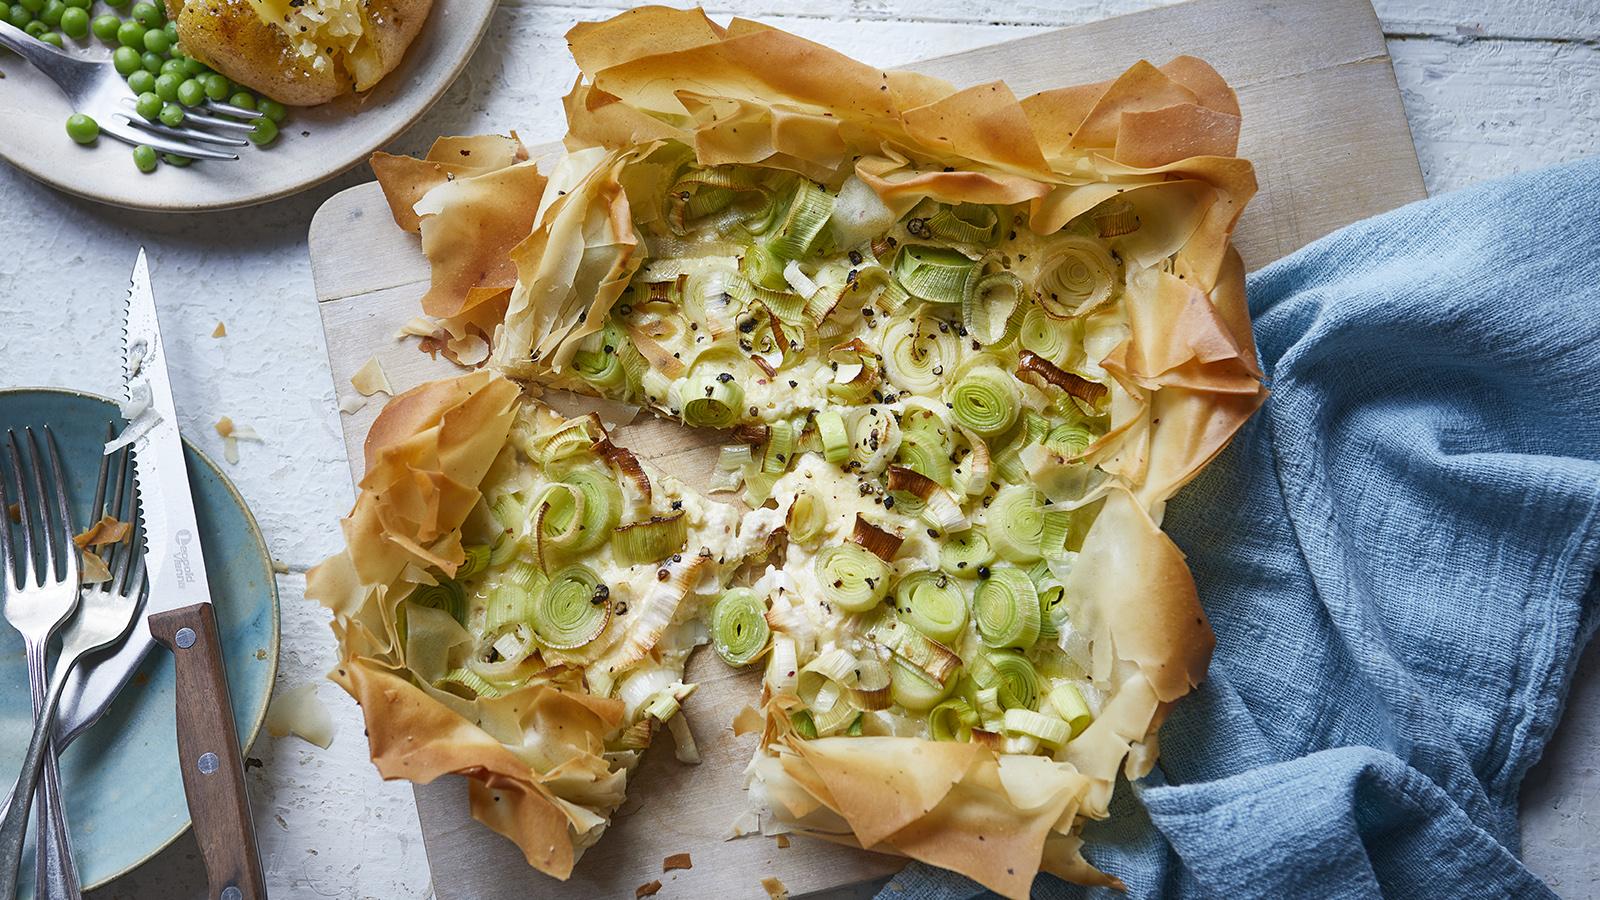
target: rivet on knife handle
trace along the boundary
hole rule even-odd
[[[211,604],[205,603],[149,615],[150,633],[174,653],[177,682],[177,743],[188,806],[208,876],[208,896],[214,900],[265,900],[267,894],[246,791],[242,762]]]

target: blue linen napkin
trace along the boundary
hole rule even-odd
[[[1250,276],[1247,290],[1271,397],[1225,453],[1171,503],[1163,525],[1187,555],[1218,640],[1207,683],[1175,708],[1161,733],[1162,759],[1152,776],[1119,788],[1111,820],[1088,826],[1086,857],[1127,883],[1131,897],[1554,897],[1520,862],[1517,811],[1519,786],[1555,728],[1577,656],[1600,619],[1600,166],[1599,157],[1435,198],[1347,227]],[[913,863],[880,900],[970,897],[982,891],[970,881]],[[1036,897],[1118,896],[1039,876]]]

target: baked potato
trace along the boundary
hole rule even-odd
[[[177,24],[179,41],[185,52],[235,81],[287,105],[306,106],[320,104],[352,91],[361,92],[372,87],[396,66],[428,16],[433,0],[167,0],[168,14]]]

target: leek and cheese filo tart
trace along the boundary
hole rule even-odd
[[[652,470],[609,439],[596,417],[565,419],[529,399],[507,379],[483,371],[423,386],[394,398],[379,416],[366,443],[366,471],[355,508],[343,525],[349,548],[311,571],[307,595],[331,607],[342,654],[333,678],[362,704],[373,758],[383,775],[422,783],[451,772],[470,778],[473,815],[518,843],[532,865],[564,877],[583,850],[598,839],[623,798],[629,772],[662,724],[672,732],[681,758],[696,753],[678,704],[693,690],[681,680],[685,659],[707,636],[703,614],[746,555],[733,508],[707,500]]]
[[[1000,81],[962,89],[923,74],[881,71],[756,22],[717,25],[700,12],[648,7],[572,30],[568,39],[583,76],[567,99],[567,151],[518,207],[536,210],[530,230],[492,267],[431,250],[436,282],[456,285],[456,306],[435,302],[440,330],[489,342],[489,366],[512,377],[599,395],[723,436],[717,487],[744,491],[749,542],[782,532],[788,540],[765,577],[722,598],[712,612],[713,639],[730,662],[765,666],[765,686],[740,724],[761,734],[749,792],[761,823],[911,857],[960,872],[1007,896],[1023,897],[1040,869],[1090,884],[1115,884],[1078,854],[1082,822],[1106,816],[1119,770],[1138,777],[1155,764],[1155,734],[1168,708],[1202,679],[1214,641],[1180,553],[1159,527],[1165,502],[1221,450],[1264,398],[1231,230],[1256,187],[1251,164],[1235,157],[1240,111],[1230,87],[1198,58],[1136,64],[1112,81],[1052,89],[1020,100]],[[425,235],[514,231],[474,185],[494,172],[457,178],[410,203]],[[385,182],[392,202],[415,195],[399,169]],[[460,276],[482,270],[501,280],[464,284]]]

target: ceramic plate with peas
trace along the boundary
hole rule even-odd
[[[239,158],[197,160],[114,139],[89,110],[78,109],[49,77],[11,50],[0,50],[0,158],[57,189],[112,205],[156,211],[187,212],[245,207],[290,195],[343,172],[398,135],[440,97],[464,67],[492,18],[494,0],[0,0],[0,21],[78,58],[102,62],[118,81],[118,111],[139,125],[219,131],[246,139],[244,147],[216,147]],[[222,128],[203,122],[207,117],[246,127]]]

